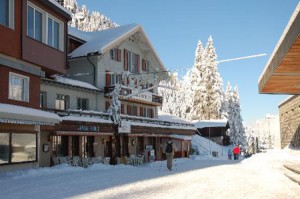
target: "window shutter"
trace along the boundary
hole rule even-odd
[[[153,109],[150,109],[150,118],[154,118],[153,111]]]
[[[140,73],[140,57],[137,53],[136,57],[137,55],[137,73]]]
[[[106,110],[108,110],[110,106],[110,102],[106,101],[105,104]]]
[[[119,49],[117,49],[117,61],[120,62],[121,62],[121,50]]]
[[[146,65],[145,67],[146,63],[144,59],[142,59],[142,70],[145,71],[146,71]]]
[[[127,71],[128,71],[128,64],[127,55],[127,51],[128,50],[124,49],[124,70]]]
[[[111,77],[108,70],[107,72],[106,70],[106,86],[110,86]]]
[[[124,104],[121,104],[121,114],[124,114]]]
[[[131,115],[131,106],[129,105],[127,105],[127,115]]]
[[[155,91],[153,89],[149,89],[151,90],[149,91],[153,93]],[[153,85],[151,82],[150,87],[150,88],[154,86]]]

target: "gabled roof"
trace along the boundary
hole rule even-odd
[[[90,32],[86,32],[82,31],[69,27],[69,35],[86,42],[69,54],[69,58],[73,58],[84,57],[90,54],[103,54],[108,51],[115,46],[119,44],[136,33],[139,32],[147,44],[147,45],[152,51],[159,64],[164,68],[163,64],[155,51],[149,39],[143,29],[141,25],[137,24],[127,24],[129,25],[120,26],[113,28],[100,31]]]

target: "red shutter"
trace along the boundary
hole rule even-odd
[[[127,105],[127,115],[131,115],[131,106],[129,105]]]
[[[124,114],[124,104],[121,104],[121,114]]]
[[[143,110],[144,111],[143,107],[140,107],[140,116],[144,117],[143,116],[144,114]]]
[[[110,102],[106,101],[105,104],[106,109],[107,111],[110,106]]]
[[[149,91],[153,93],[154,90],[153,89],[149,89],[151,90]],[[153,85],[151,82],[150,87],[150,88],[154,86]]]
[[[153,109],[150,109],[150,117],[153,118],[154,118]]]
[[[142,59],[142,70],[145,71],[146,71],[146,63],[144,59]]]
[[[127,51],[128,50],[124,49],[124,70],[127,71],[128,71],[128,64],[127,55]]]
[[[110,81],[111,75],[110,77],[109,71],[106,71],[106,86],[110,86],[110,83],[111,79]]]
[[[140,73],[140,57],[137,53],[137,73]]]
[[[117,49],[117,61],[120,62],[121,62],[121,50],[119,49]]]

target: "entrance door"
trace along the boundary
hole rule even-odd
[[[87,157],[94,157],[94,146],[93,148],[94,140],[94,136],[87,136],[87,140],[86,147]]]
[[[79,136],[72,136],[72,156],[79,156]]]

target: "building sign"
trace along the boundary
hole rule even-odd
[[[137,95],[133,96],[132,97],[132,98],[144,101],[152,102],[152,93],[150,92],[144,92],[146,93],[141,93]]]
[[[121,133],[130,133],[131,131],[131,126],[130,122],[126,121],[121,121],[121,125],[122,126],[118,127],[118,132]]]
[[[100,131],[100,127],[98,126],[92,126],[80,125],[77,130],[80,131],[88,131],[93,132]]]

